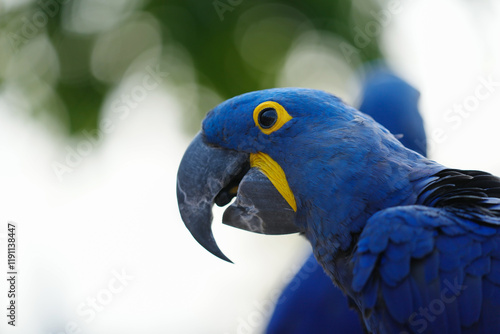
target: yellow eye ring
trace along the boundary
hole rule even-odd
[[[256,126],[265,134],[270,134],[279,129],[292,118],[285,109],[285,108],[278,103],[273,101],[267,101],[258,105],[254,110],[253,116]],[[262,124],[263,117],[263,113],[268,113],[271,117],[267,117],[267,122],[269,122],[269,128],[266,124]],[[275,120],[271,119],[276,116]]]

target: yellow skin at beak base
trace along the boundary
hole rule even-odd
[[[295,212],[297,211],[297,207],[294,195],[290,188],[284,172],[277,162],[276,162],[268,155],[264,153],[259,152],[250,154],[250,166],[258,168],[271,182]]]

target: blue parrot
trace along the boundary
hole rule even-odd
[[[268,334],[332,333],[332,327],[335,333],[363,333],[363,327],[355,311],[349,307],[349,302],[338,288],[333,285],[331,280],[318,264],[312,253],[300,270],[286,287],[279,298],[266,330]],[[419,92],[403,80],[397,76],[383,64],[369,64],[366,68],[367,73],[363,88],[363,99],[359,110],[374,118],[378,122],[383,125],[392,133],[407,147],[425,156],[426,152],[426,138],[423,121],[418,110]]]
[[[336,286],[348,297],[360,316],[367,331],[373,333],[500,333],[500,179],[486,172],[450,169],[405,147],[386,129],[368,116],[347,105],[333,95],[322,91],[300,88],[280,88],[247,93],[225,101],[210,111],[202,123],[202,129],[186,150],[177,174],[177,196],[180,213],[185,225],[196,240],[206,249],[220,258],[229,261],[216,244],[211,228],[213,204],[224,206],[235,200],[224,210],[223,223],[252,232],[267,234],[302,233],[311,244],[315,257]]]

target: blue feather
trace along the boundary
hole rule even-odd
[[[441,227],[441,230],[446,234],[452,236],[456,236],[461,235],[465,233],[464,229],[459,226],[455,225],[449,225],[451,226],[447,226]]]
[[[356,263],[355,269],[357,273],[352,282],[352,288],[356,291],[360,291],[365,285],[368,280],[377,260],[377,256],[373,254],[367,254],[362,257],[358,263]]]
[[[373,236],[369,238],[369,247],[370,251],[374,253],[378,253],[386,249],[389,240],[388,235],[383,233],[383,231],[374,231]]]
[[[445,271],[452,271],[459,267],[461,264],[460,258],[460,254],[456,253],[440,253],[440,270]]]
[[[471,275],[481,277],[484,275],[488,274],[491,270],[491,259],[488,257],[482,257],[475,260],[466,267],[465,270],[466,273]]]
[[[430,253],[434,247],[435,241],[434,243],[433,233],[429,231],[423,231],[417,235],[414,242],[414,246],[412,254],[414,258],[420,258],[424,256],[425,255]]]
[[[476,276],[466,275],[463,283],[464,289],[460,292],[459,299],[459,304],[460,316],[461,322],[463,326],[468,327],[472,326],[474,323],[478,322],[481,315],[483,298],[482,283],[482,279],[480,276]]]
[[[456,253],[460,250],[468,247],[471,242],[470,236],[465,235],[460,236],[442,236],[436,240],[436,245],[440,252],[446,253],[447,255],[451,254]]]
[[[490,255],[496,248],[497,250],[497,243],[495,239],[486,239],[485,241],[481,243],[481,255],[484,256]]]
[[[491,270],[486,276],[486,278],[490,280],[493,283],[500,285],[500,260],[495,259],[491,259],[491,263],[490,264]]]
[[[396,243],[404,243],[408,242],[412,239],[414,238],[416,230],[405,224],[400,224],[395,231],[395,233],[392,233],[390,237],[393,242]]]
[[[390,260],[396,262],[403,260],[409,261],[409,256],[411,249],[411,244],[407,243],[391,243],[390,247],[387,247],[387,248],[385,252],[385,256]]]
[[[440,263],[439,259],[439,255],[437,252],[433,252],[429,257],[425,259],[425,281],[427,282],[431,282],[437,279],[439,275],[439,267]]]
[[[379,271],[384,281],[388,286],[395,287],[403,278],[407,276],[410,270],[410,266],[409,255],[408,257],[403,258],[399,261],[393,261],[385,257],[383,258],[388,260],[386,261],[382,261]]]
[[[377,300],[379,290],[379,282],[373,278],[370,278],[366,284],[364,288],[365,292],[362,296],[362,301],[363,309],[371,309],[375,307],[375,304]]]
[[[384,284],[382,286],[382,292],[384,299],[385,304],[388,309],[390,314],[398,323],[402,324],[406,322],[410,316],[413,311],[413,303],[412,290],[409,279],[405,281],[398,285],[394,287]]]
[[[483,306],[481,318],[480,329],[481,333],[497,333],[500,326],[500,317],[498,317],[498,309],[500,306],[500,286],[486,279],[482,281],[483,289]]]

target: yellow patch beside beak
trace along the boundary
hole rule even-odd
[[[294,195],[290,188],[284,172],[277,162],[276,162],[268,155],[264,153],[259,152],[250,154],[250,166],[259,168],[263,173],[271,182],[287,202],[294,211],[297,211],[297,207]]]

